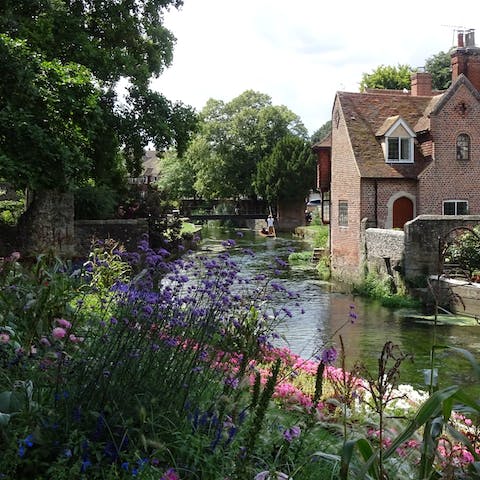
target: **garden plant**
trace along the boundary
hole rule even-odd
[[[151,249],[146,238],[133,253],[110,241],[94,245],[88,259],[70,264],[45,255],[27,263],[18,252],[2,260],[0,271],[0,479],[205,479],[212,480],[410,478],[478,478],[478,403],[461,385],[423,392],[398,383],[401,363],[409,358],[388,341],[381,354],[378,372],[370,372],[360,365],[348,372],[345,367],[345,353],[338,330],[313,358],[305,359],[277,345],[276,326],[293,313],[281,305],[284,297],[295,298],[297,293],[285,290],[280,279],[264,275],[247,279],[229,255],[229,249],[238,248],[233,240],[225,241],[222,253],[173,256],[167,249]],[[354,304],[346,315],[344,328],[355,328],[356,316]],[[475,374],[480,370],[472,355],[456,349],[470,360]],[[288,264],[279,258],[273,270],[288,268]]]

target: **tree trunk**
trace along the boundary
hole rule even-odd
[[[26,257],[33,257],[41,253],[51,253],[64,258],[71,258],[75,253],[74,216],[74,203],[73,194],[49,190],[34,192],[29,198],[27,209],[21,217],[18,226],[20,246],[22,255]]]

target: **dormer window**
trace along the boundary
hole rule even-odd
[[[456,156],[457,160],[469,160],[470,148],[470,137],[466,134],[461,134],[457,136],[456,147]]]
[[[387,161],[390,162],[409,162],[413,161],[411,153],[412,139],[408,137],[387,137],[387,152],[388,150]]]
[[[405,121],[399,116],[394,116],[386,119],[381,127],[376,133],[377,137],[383,137],[382,146],[384,153],[386,163],[414,163],[414,142],[415,134]]]

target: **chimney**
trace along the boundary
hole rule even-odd
[[[432,89],[432,77],[430,73],[417,71],[416,73],[412,74],[411,79],[411,96],[433,96]]]
[[[458,45],[451,55],[452,77],[452,84],[462,73],[466,76],[477,90],[480,91],[480,48],[475,46],[475,42],[474,29],[470,29],[465,32],[460,32],[458,35]]]

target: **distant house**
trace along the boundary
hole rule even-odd
[[[130,184],[143,185],[148,185],[158,180],[160,173],[160,160],[155,150],[147,150],[144,155],[142,159],[142,171],[140,177],[132,177],[128,180]]]
[[[406,222],[421,214],[451,215],[480,214],[480,50],[475,46],[474,31],[459,33],[458,46],[451,52],[452,84],[445,92],[432,91],[430,73],[420,72],[412,74],[411,91],[371,90],[361,93],[337,92],[333,105],[331,145],[326,142],[316,146],[319,169],[318,187],[323,195],[330,195],[330,243],[332,275],[346,279],[359,278],[362,259],[362,224],[383,229],[402,228]]]
[[[328,224],[330,220],[330,195],[331,173],[331,133],[319,142],[315,143],[312,147],[313,152],[316,154],[317,160],[317,168],[316,189],[320,192],[321,200],[321,219],[323,224]]]

